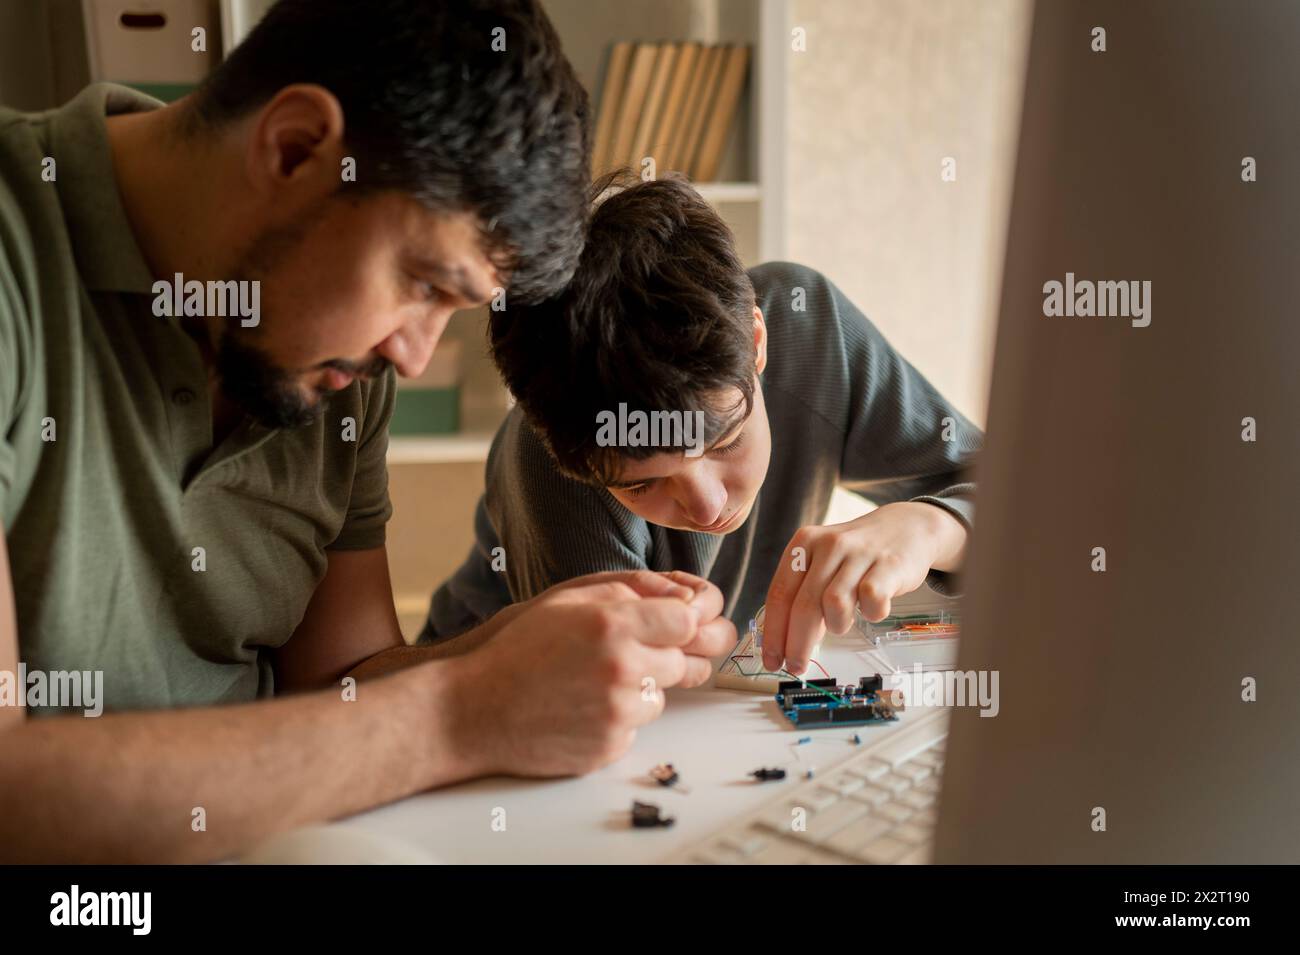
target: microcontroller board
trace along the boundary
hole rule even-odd
[[[855,725],[897,720],[897,714],[904,709],[903,695],[900,689],[884,689],[881,674],[862,677],[856,685],[839,685],[835,679],[793,680],[780,682],[775,699],[783,714],[791,723],[800,728]]]

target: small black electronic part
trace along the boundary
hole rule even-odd
[[[781,681],[778,685],[779,691],[783,692],[791,690],[795,690],[811,686],[820,687],[824,689],[833,689],[837,687],[837,682],[834,678],[828,677],[826,678],[820,678],[804,680],[793,680]]]
[[[650,770],[650,776],[660,785],[666,787],[670,787],[675,785],[679,781],[680,777],[671,763],[660,763]]]
[[[662,816],[660,807],[651,804],[634,801],[631,812],[631,822],[633,827],[640,828],[671,827],[676,819]]]
[[[786,771],[781,768],[760,768],[748,774],[759,782],[779,780],[786,778]]]

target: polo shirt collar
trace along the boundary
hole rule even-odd
[[[155,109],[162,105],[159,101],[125,87],[108,83],[93,83],[62,107],[48,113],[49,147],[56,164],[56,183],[81,279],[89,290],[150,294],[154,279],[133,233],[119,194],[105,124],[106,115]]]

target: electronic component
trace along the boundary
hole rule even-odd
[[[671,763],[661,763],[652,768],[649,774],[660,786],[671,787],[679,781],[680,777],[673,767]]]
[[[717,687],[764,693],[775,693],[782,679],[793,675],[764,671],[761,653],[765,615],[765,606],[748,623],[747,628],[714,676],[713,685]],[[813,650],[810,659],[811,665],[820,669],[821,664],[816,660],[821,649],[819,644]]]
[[[760,768],[748,774],[760,782],[779,780],[786,778],[786,771],[781,768]]]
[[[855,627],[867,640],[875,648],[887,643],[940,639],[955,639],[960,633],[960,615],[956,609],[933,608],[911,613],[890,615],[877,622],[868,621],[859,610],[855,610]]]
[[[867,667],[889,673],[925,671],[949,671],[955,669],[960,634],[960,614],[955,603],[948,601],[914,608],[910,612],[896,613],[874,623],[866,620],[859,611],[855,611],[855,628],[868,644],[858,655]]]
[[[884,688],[881,674],[861,678],[857,685],[839,686],[833,678],[802,681],[797,680],[780,682],[775,698],[785,717],[800,728],[863,724],[896,720],[898,712],[905,708],[901,690]]]
[[[676,819],[669,817],[662,817],[660,808],[656,805],[634,801],[631,812],[631,822],[633,827],[638,828],[671,827]]]

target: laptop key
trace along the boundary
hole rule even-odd
[[[910,821],[897,827],[889,834],[894,838],[914,846],[927,844],[932,841],[933,832],[931,828],[919,826]]]
[[[754,826],[745,830],[725,836],[721,841],[724,846],[737,852],[744,856],[753,855],[763,848],[770,840],[768,836]]]
[[[910,788],[912,783],[909,779],[893,774],[888,774],[876,780],[875,784],[887,790],[896,795]]]
[[[846,797],[866,786],[866,782],[860,778],[844,774],[826,783],[826,787],[841,795]]]
[[[802,864],[816,859],[807,849],[795,842],[785,839],[775,839],[756,854],[745,859],[745,861],[758,864],[772,864],[779,865]]]
[[[813,842],[824,843],[837,831],[868,813],[868,807],[851,800],[844,800],[833,807],[810,817],[806,831],[793,833],[796,837],[800,837]]]
[[[712,864],[717,865],[736,864],[747,860],[737,852],[717,845],[698,850],[694,853],[693,861],[702,864]]]
[[[876,815],[890,822],[897,823],[901,823],[909,819],[915,811],[910,807],[894,802],[876,808]]]
[[[895,768],[894,772],[898,775],[911,780],[914,785],[932,776],[933,770],[929,767],[912,761]]]
[[[884,835],[891,829],[891,823],[875,816],[866,816],[835,832],[825,844],[851,855],[856,854],[858,849]]]
[[[819,812],[832,806],[839,802],[841,797],[838,793],[822,787],[819,787],[808,793],[798,793],[791,797],[791,803],[803,806],[811,812]]]
[[[864,788],[854,792],[850,795],[850,799],[872,806],[878,806],[888,802],[892,799],[892,794],[887,790],[874,786],[864,786]]]
[[[874,759],[864,763],[845,768],[847,772],[860,777],[871,783],[890,772],[890,764]]]
[[[869,843],[857,851],[857,855],[862,861],[872,864],[889,864],[895,862],[909,851],[912,847],[905,843],[890,836],[883,836]]]
[[[756,820],[757,824],[780,834],[790,834],[795,820],[801,818],[806,819],[808,814],[805,807],[799,807],[792,799],[790,802],[785,802],[764,813]],[[795,811],[799,808],[804,808],[806,812],[801,814]]]

